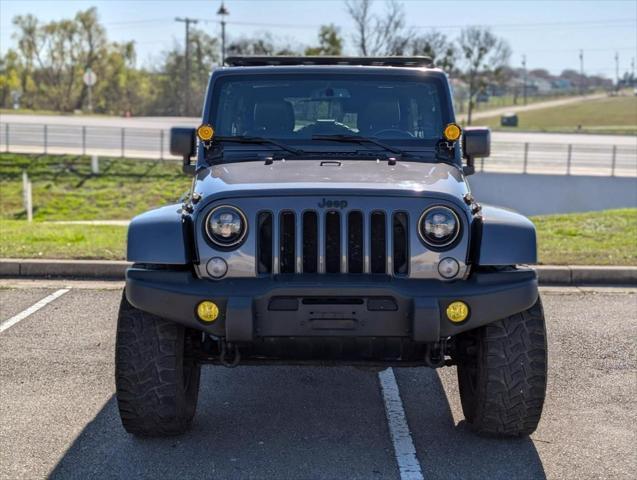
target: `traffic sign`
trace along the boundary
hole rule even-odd
[[[91,68],[87,68],[83,76],[83,80],[85,84],[86,85],[90,87],[96,84],[97,78],[96,74],[93,72]]]

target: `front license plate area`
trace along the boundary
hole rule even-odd
[[[392,297],[321,297],[317,296],[289,297],[277,296],[269,298],[266,302],[257,302],[257,335],[262,336],[406,336],[409,328],[409,309],[403,307]],[[267,306],[262,311],[260,305]]]

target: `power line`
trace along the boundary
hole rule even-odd
[[[633,47],[623,47],[617,48],[610,47],[606,48],[585,48],[586,52],[606,52],[613,51],[611,52],[620,51],[627,51],[629,50],[633,51],[636,49]],[[526,50],[529,53],[560,53],[573,52],[577,52],[581,49],[574,48],[570,49],[555,49]]]
[[[436,24],[428,25],[412,25],[411,28],[440,30],[449,29],[460,29],[470,27],[482,27],[498,29],[501,28],[522,28],[533,27],[556,26],[580,26],[584,25],[593,26],[610,26],[618,24],[629,24],[633,26],[637,20],[636,18],[627,19],[607,19],[576,21],[548,22],[522,23],[506,23],[484,24],[467,24],[445,25]]]
[[[124,21],[102,22],[103,25],[130,25],[134,24],[155,23],[167,23],[173,20],[170,18],[156,18],[154,19],[132,20]]]
[[[443,30],[447,29],[460,29],[470,27],[481,27],[498,29],[501,28],[529,28],[549,26],[580,26],[584,25],[593,26],[615,26],[618,24],[624,24],[632,26],[637,22],[637,18],[622,19],[603,19],[593,20],[571,21],[538,22],[530,23],[504,23],[482,24],[458,24],[444,25],[440,24],[422,25],[411,25],[410,28],[421,29]],[[303,29],[319,29],[323,24],[283,23],[257,22],[241,21],[228,21],[227,25],[278,28]],[[102,22],[106,25],[123,25],[161,23],[165,23],[170,21],[170,19],[162,18],[151,19],[108,22]],[[218,19],[204,18],[198,18],[197,20],[203,23],[218,23]]]
[[[255,22],[233,21],[227,21],[228,25],[239,26],[265,27],[274,28],[280,28],[303,29],[317,29],[321,27],[321,24],[310,24],[288,23],[273,23]],[[199,19],[205,23],[218,23],[218,20],[210,19]]]

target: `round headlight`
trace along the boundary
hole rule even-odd
[[[455,212],[449,208],[441,206],[428,208],[421,216],[419,222],[419,233],[424,242],[429,245],[438,248],[445,247],[453,243],[458,236],[460,229],[460,224],[459,219]]]
[[[230,206],[220,206],[215,208],[208,214],[205,225],[207,234],[211,241],[217,245],[224,247],[230,247],[238,245],[243,239],[247,231],[247,222],[244,214],[237,208]]]

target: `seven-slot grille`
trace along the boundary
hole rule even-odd
[[[358,210],[306,210],[302,212],[283,210],[279,212],[260,212],[257,216],[257,264],[259,274],[339,273],[382,274],[408,276],[409,255],[408,246],[408,215],[404,212],[389,212],[378,210],[366,212]]]

